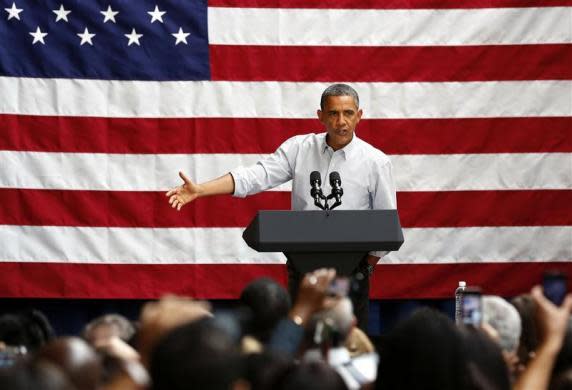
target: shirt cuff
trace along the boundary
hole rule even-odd
[[[389,251],[371,251],[367,254],[374,256],[381,258],[380,259],[389,253],[391,252]]]
[[[243,198],[247,196],[247,185],[243,171],[244,171],[244,167],[239,167],[229,172],[234,180],[234,191],[233,196]]]

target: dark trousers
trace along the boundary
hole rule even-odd
[[[363,259],[350,277],[350,289],[348,295],[352,303],[355,316],[357,320],[357,326],[366,333],[368,332],[369,298],[369,276],[367,270],[367,262]],[[286,264],[288,273],[288,290],[293,303],[295,302],[297,296],[298,288],[304,275],[299,272],[295,269],[289,260]]]

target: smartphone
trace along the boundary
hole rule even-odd
[[[543,275],[543,289],[545,297],[553,303],[558,306],[562,304],[567,293],[567,278],[565,273],[558,271],[546,271]]]
[[[331,296],[347,296],[350,288],[350,282],[349,278],[345,277],[336,277],[331,283],[327,290],[327,294]]]
[[[7,346],[0,350],[0,368],[5,367],[9,367],[13,366],[16,362],[24,356],[27,352],[26,347],[22,346]]]
[[[471,325],[476,327],[480,327],[482,322],[482,296],[481,289],[477,287],[467,287],[464,292],[462,303],[462,323],[466,325]]]

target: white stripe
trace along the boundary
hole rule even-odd
[[[259,253],[249,248],[241,238],[243,228],[104,228],[82,227],[46,227],[2,225],[0,229],[0,261],[94,263],[138,263],[142,264],[193,263],[284,263],[284,255],[277,253]],[[572,261],[572,227],[497,227],[492,228],[470,228],[404,229],[406,242],[400,251],[388,255],[382,262],[424,263],[534,261]],[[217,242],[225,245],[212,245]]]
[[[330,83],[258,82],[188,82],[120,81],[53,79],[0,77],[0,113],[15,114],[115,117],[230,117],[263,118],[315,118],[321,93]],[[481,117],[572,116],[572,80],[544,81],[461,82],[351,83],[358,90],[365,118],[448,118]]]
[[[109,228],[87,227],[46,227],[2,225],[0,229],[0,259],[7,261],[31,261],[86,263],[96,263],[100,262],[117,263],[270,263],[284,262],[283,254],[276,253],[259,253],[248,247],[241,238],[243,228]],[[224,243],[224,245],[216,245],[212,243]]]
[[[518,190],[533,189],[572,189],[572,153],[550,153],[500,154],[408,155],[398,155],[390,156],[395,168],[394,172],[398,190],[403,191],[489,190],[501,190],[514,189]]]
[[[182,169],[192,180],[200,183],[220,176],[239,166],[247,166],[255,163],[265,155],[249,154],[164,154],[160,155],[136,154],[54,153],[40,152],[0,151],[0,187],[12,188],[81,190],[144,191],[162,191],[180,184],[177,172]],[[464,154],[442,155],[401,155],[391,156],[398,191],[492,190],[527,189],[572,189],[572,170],[564,167],[572,167],[572,153],[531,153],[527,154]],[[276,188],[276,190],[290,190],[290,183]]]
[[[509,8],[430,10],[387,10],[287,9],[225,8],[209,8],[209,43],[214,44],[243,45],[320,45],[349,46],[458,45],[572,43],[572,30],[570,26],[572,7],[548,7],[543,8]]]
[[[572,227],[482,227],[460,228],[434,228],[426,229],[416,228],[404,229],[405,242],[398,252],[391,253],[383,259],[383,263],[445,263],[523,261],[572,261]]]

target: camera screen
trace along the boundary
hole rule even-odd
[[[0,351],[0,368],[5,367],[10,367],[14,365],[16,361],[19,357],[19,355],[6,351]]]
[[[544,295],[552,302],[556,305],[561,305],[565,297],[567,290],[567,285],[566,281],[565,276],[549,276],[544,278],[543,285]]]
[[[462,313],[463,323],[467,325],[480,326],[481,324],[482,313],[481,308],[481,295],[473,294],[466,294],[463,299]]]
[[[331,283],[328,289],[328,294],[334,296],[346,296],[348,293],[350,286],[350,280],[346,277],[336,277]]]

